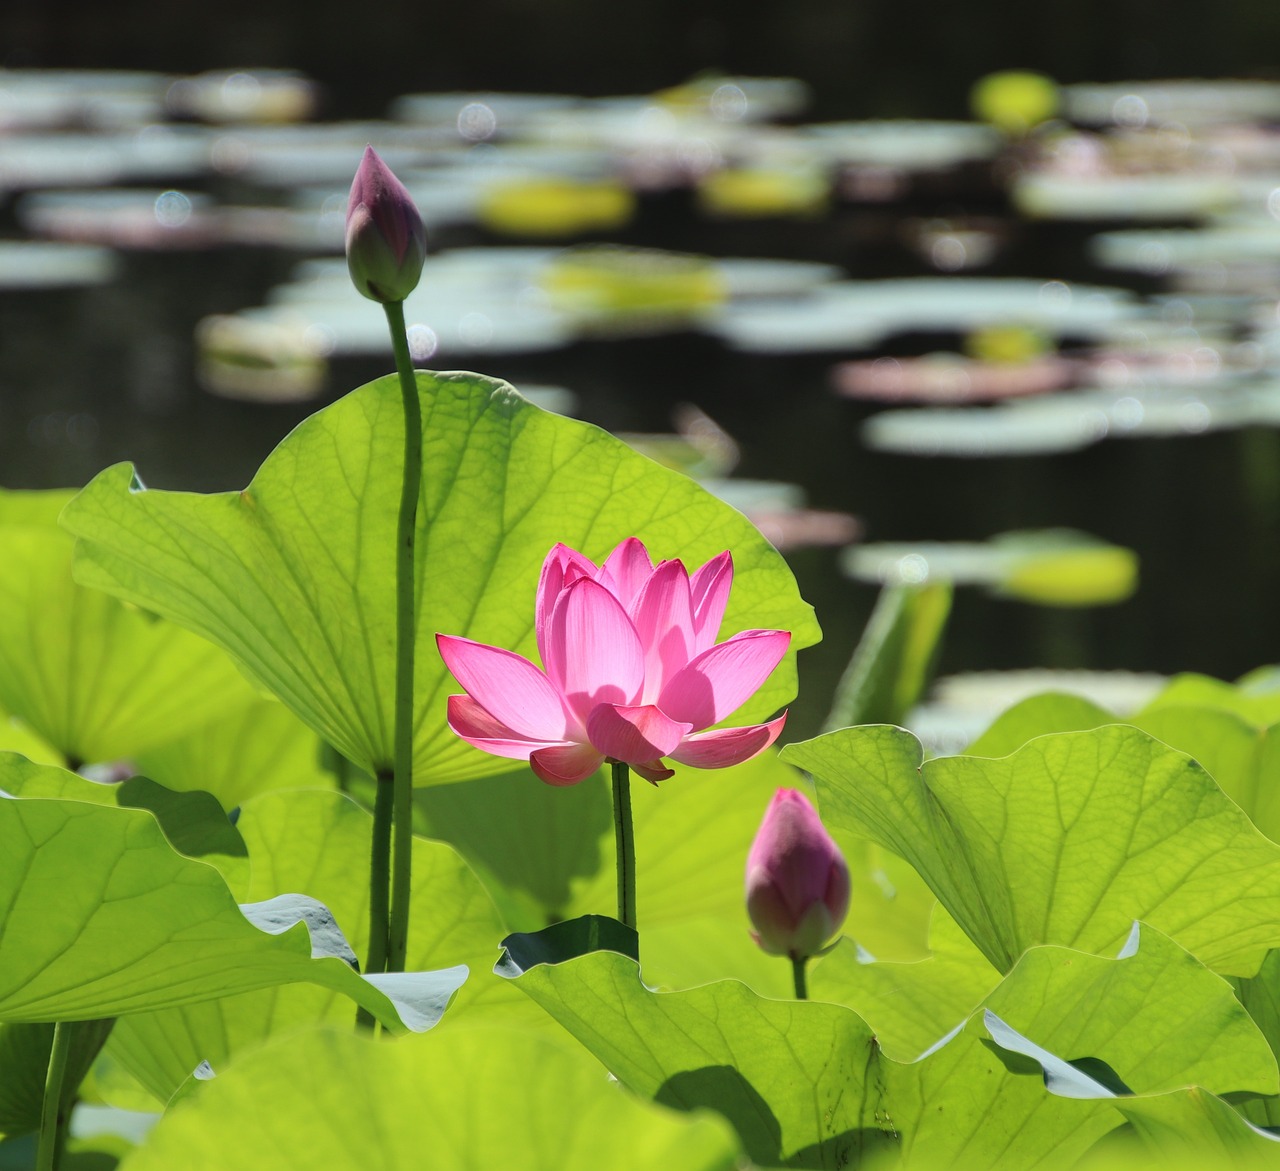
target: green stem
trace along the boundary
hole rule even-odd
[[[64,1082],[75,1022],[59,1022],[55,1024],[45,1086],[37,1153],[36,1171],[55,1171],[61,1160],[61,1153],[65,1142],[69,1100]]]
[[[370,938],[365,974],[377,974],[386,971],[388,950],[390,907],[389,894],[391,875],[391,850],[393,811],[393,779],[388,773],[380,773],[375,780],[376,785],[370,868]]]
[[[630,791],[629,768],[625,763],[612,762],[613,805],[615,832],[617,887],[617,917],[625,925],[636,930],[635,853]]]
[[[422,426],[417,384],[409,352],[402,301],[384,304],[402,395],[404,414],[404,463],[397,535],[396,584],[396,658],[393,805],[393,849],[387,971],[403,971],[407,955],[411,883],[414,704],[414,660],[416,628],[414,543],[422,464]]]
[[[806,972],[807,957],[793,958],[792,959],[794,986],[796,999],[801,1000],[808,1000]]]

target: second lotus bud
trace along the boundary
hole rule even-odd
[[[850,902],[850,876],[846,861],[806,797],[797,790],[779,789],[771,802],[749,852],[746,869],[746,898],[748,914],[754,927],[753,937],[766,953],[802,960],[818,953],[842,925]]]

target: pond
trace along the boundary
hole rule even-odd
[[[406,309],[419,365],[488,372],[711,480],[785,551],[825,630],[825,643],[807,653],[790,738],[811,735],[877,595],[877,545],[903,546],[918,574],[946,572],[945,541],[977,545],[1006,532],[1071,529],[1137,554],[1137,592],[1119,588],[1107,605],[1044,605],[975,584],[958,589],[942,673],[1048,667],[1237,675],[1273,657],[1280,640],[1280,398],[1276,278],[1280,273],[1280,86],[1223,82],[1066,87],[1030,128],[974,122],[807,123],[805,87],[787,79],[724,78],[655,95],[586,100],[567,95],[423,94],[400,98],[382,122],[314,122],[314,83],[293,73],[51,74],[0,74],[0,216],[0,464],[7,487],[79,486],[108,463],[132,459],[149,486],[211,491],[243,486],[276,442],[315,407],[392,368],[379,312],[352,292],[341,256],[345,192],[365,142],[372,142],[408,184],[427,221],[433,256]]]

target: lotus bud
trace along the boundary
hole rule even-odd
[[[366,297],[384,304],[403,301],[418,284],[426,254],[426,234],[422,220],[408,191],[370,146],[366,150],[351,187],[346,218],[345,248],[351,278],[358,291]]]
[[[819,952],[843,924],[850,901],[850,875],[844,858],[807,798],[798,791],[784,788],[775,793],[748,854],[746,870],[746,899],[748,914],[755,929],[752,936],[766,953],[803,960]]]

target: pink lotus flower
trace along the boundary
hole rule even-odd
[[[783,727],[786,712],[767,724],[703,731],[736,711],[761,685],[788,650],[789,632],[751,629],[716,644],[733,576],[732,558],[727,550],[690,575],[678,559],[653,565],[644,544],[633,536],[617,546],[601,566],[559,543],[544,561],[536,599],[536,637],[544,669],[512,652],[459,637],[436,635],[442,659],[468,694],[448,697],[450,729],[473,746],[499,756],[528,760],[536,776],[552,785],[571,785],[586,779],[606,761],[624,763],[654,783],[674,775],[662,758],[697,767],[718,768],[746,761],[773,743]]]
[[[753,937],[766,953],[802,960],[817,953],[841,926],[847,913],[851,890],[849,870],[843,856],[806,797],[798,791],[783,788],[774,795],[750,849],[746,869],[746,900],[748,913],[754,927]]]
[[[426,233],[422,220],[408,191],[370,146],[365,151],[349,192],[345,234],[345,246],[350,276],[358,291],[367,298],[383,303],[403,301],[418,284],[426,256]]]

